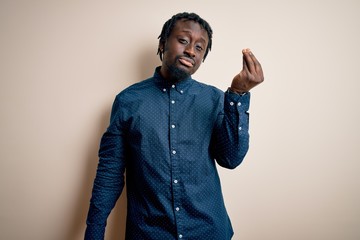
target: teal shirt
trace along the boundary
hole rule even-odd
[[[233,169],[241,163],[247,152],[249,144],[249,113],[250,93],[243,95],[228,93],[190,78],[175,84],[169,83],[160,76],[157,69],[152,77],[129,87],[117,95],[113,105],[109,126],[101,139],[98,167],[93,189],[87,221],[85,239],[103,239],[107,218],[113,208],[123,189],[125,182],[124,174],[126,169],[127,206],[126,239],[135,240],[207,239],[222,240],[232,239],[233,231],[224,203],[216,162],[223,167]]]

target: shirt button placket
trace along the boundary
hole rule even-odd
[[[241,125],[241,121],[239,121],[238,131],[240,132],[242,129]],[[242,104],[240,103],[242,102],[238,102],[237,104],[238,108],[238,113],[240,110],[240,108]]]
[[[177,109],[178,105],[176,104],[177,100],[177,96],[178,92],[176,90],[176,86],[172,85],[169,92],[170,108],[169,129],[171,156],[171,168],[172,174],[171,172],[172,179],[173,185],[172,183],[173,195],[173,203],[174,211],[176,215],[175,217],[178,234],[179,239],[183,238],[183,234],[179,234],[182,228],[182,223],[180,214],[180,200],[179,202],[181,191],[179,183],[179,155],[176,143],[177,143],[177,136],[178,132],[176,131],[177,127],[176,122]]]

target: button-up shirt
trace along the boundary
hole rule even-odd
[[[86,239],[103,239],[107,219],[122,191],[126,177],[127,195],[126,239],[133,240],[211,239],[218,240],[232,239],[233,231],[230,220],[226,211],[217,170],[217,164],[223,167],[233,169],[241,163],[248,149],[249,137],[248,129],[250,117],[248,113],[250,94],[240,95],[222,91],[216,88],[197,81],[190,77],[177,83],[170,83],[160,76],[158,67],[152,77],[129,87],[117,95],[113,105],[109,126],[101,139],[99,154],[99,161],[87,220]]]

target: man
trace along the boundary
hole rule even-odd
[[[191,78],[207,55],[211,48],[212,40],[212,30],[207,22],[194,13],[181,13],[174,16],[165,23],[159,38],[158,53],[163,64],[156,69],[153,77],[130,86],[117,95],[113,105],[109,127],[102,137],[99,153],[99,162],[87,220],[86,239],[103,239],[107,218],[121,193],[124,185],[124,173],[126,168],[127,200],[127,212],[126,239],[133,240],[207,239],[222,240],[232,239],[233,231],[224,204],[219,178],[215,162],[224,167],[233,169],[241,163],[248,150],[249,137],[248,130],[248,112],[250,95],[249,90],[263,81],[263,73],[260,65],[250,50],[243,50],[243,70],[234,77],[229,89],[224,93],[216,88],[196,81]]]

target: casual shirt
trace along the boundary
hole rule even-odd
[[[103,239],[107,218],[113,208],[123,189],[126,174],[127,201],[126,240],[170,240],[175,239],[204,240],[229,240],[233,235],[233,230],[225,206],[216,165],[232,169],[241,163],[248,149],[249,141],[248,127],[249,123],[249,106],[250,94],[240,95],[228,92],[225,93],[216,88],[197,81],[190,77],[175,84],[170,83],[161,77],[157,68],[153,77],[130,86],[117,95],[113,105],[109,126],[101,139],[99,154],[99,161],[89,209],[85,239]]]

